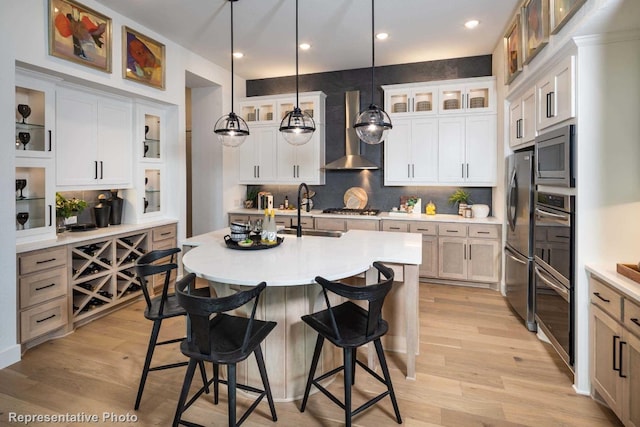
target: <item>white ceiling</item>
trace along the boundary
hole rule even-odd
[[[390,37],[384,41],[376,41],[376,66],[490,54],[502,36],[519,0],[376,0],[375,5],[375,31],[389,33]],[[299,42],[309,42],[313,46],[309,51],[301,51],[299,61],[300,74],[371,67],[371,0],[299,0]],[[230,69],[230,2],[226,0],[96,0],[104,5],[223,67]],[[246,79],[295,75],[295,0],[238,0],[234,5],[234,50],[244,52],[244,58],[233,60],[236,74]],[[481,23],[475,30],[467,30],[463,24],[470,19],[478,19]]]

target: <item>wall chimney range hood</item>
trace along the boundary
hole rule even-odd
[[[346,118],[345,141],[345,156],[340,158],[325,165],[324,170],[373,170],[380,168],[360,154],[360,140],[353,126],[360,110],[360,95],[359,91],[347,91],[345,94],[345,114]]]

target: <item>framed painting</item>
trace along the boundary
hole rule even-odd
[[[123,66],[123,78],[131,80],[151,86],[160,89],[165,89],[165,47],[164,45],[123,25],[123,56],[122,60]]]
[[[524,52],[524,64],[529,63],[542,49],[548,43],[549,37],[549,0],[527,0],[524,4],[522,11],[524,26],[524,39],[525,43]]]
[[[61,58],[94,68],[111,74],[112,28],[111,19],[83,5],[72,0],[49,0],[49,55]]]
[[[551,21],[550,25],[552,34],[558,33],[563,26],[568,22],[575,13],[587,0],[551,0],[552,4]]]
[[[509,27],[504,37],[505,43],[505,62],[506,66],[505,75],[505,84],[509,84],[522,70],[522,35],[521,18],[520,14],[517,13],[512,23]]]

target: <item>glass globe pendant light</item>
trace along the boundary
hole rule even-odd
[[[290,144],[296,146],[306,144],[312,137],[315,130],[315,124],[313,118],[305,112],[302,112],[299,106],[298,57],[298,0],[296,0],[296,103],[295,108],[286,115],[281,122],[279,130],[282,134],[285,140]]]
[[[361,140],[368,144],[380,144],[386,137],[387,132],[392,128],[392,123],[387,113],[381,108],[374,104],[374,92],[375,88],[374,84],[375,80],[374,76],[375,64],[375,45],[374,22],[374,0],[371,0],[372,8],[372,34],[371,32],[372,41],[371,94],[371,103],[368,108],[359,115],[354,126],[357,134]]]
[[[233,112],[234,108],[233,100],[234,82],[233,39],[233,3],[238,0],[228,0],[231,4],[231,113],[221,117],[216,123],[214,127],[214,131],[222,145],[230,147],[237,147],[241,145],[249,134],[249,128],[244,120]]]

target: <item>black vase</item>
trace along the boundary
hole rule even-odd
[[[118,190],[111,190],[111,197],[109,200],[110,209],[109,224],[114,225],[120,225],[122,221],[122,216],[124,201],[123,199],[117,196]]]
[[[111,208],[109,205],[102,202],[93,207],[96,225],[96,226],[100,228],[108,227]]]

